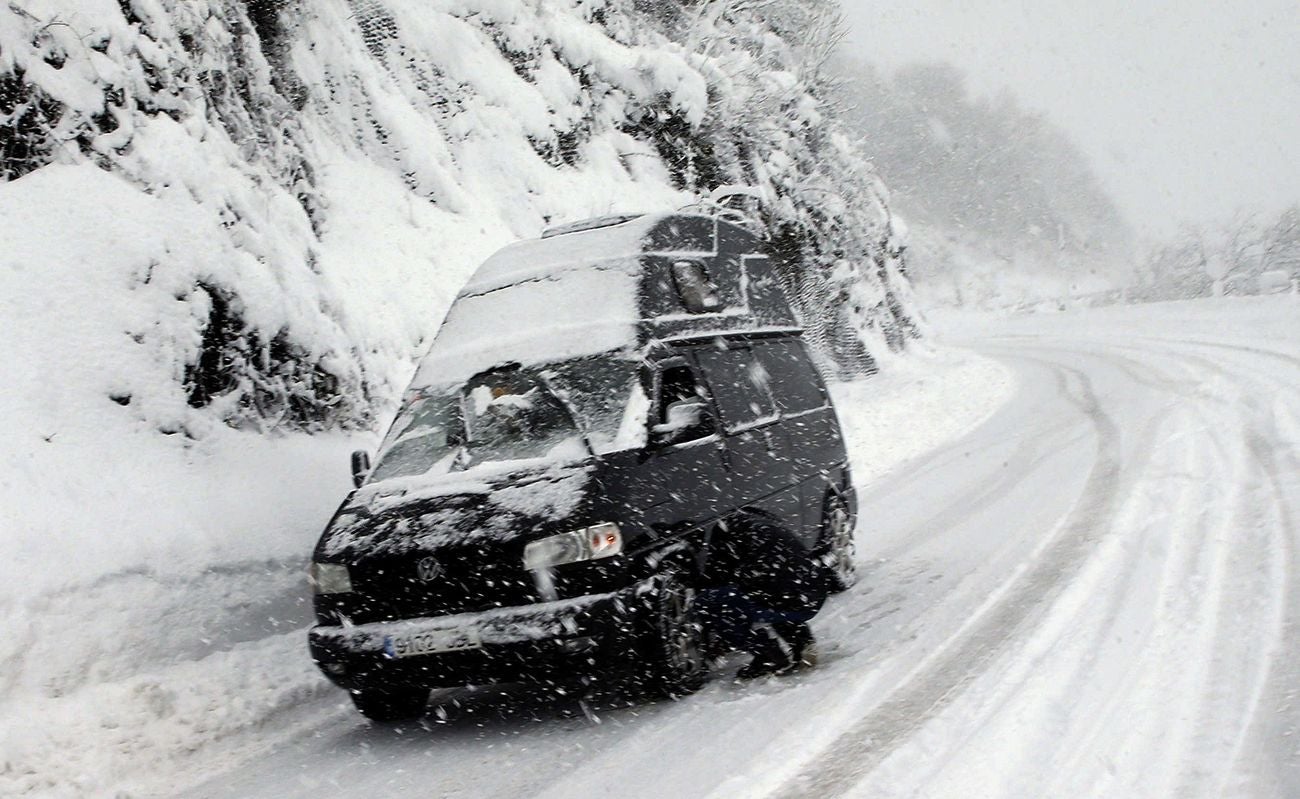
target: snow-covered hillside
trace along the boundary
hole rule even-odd
[[[60,785],[74,793],[96,791],[97,780],[120,766],[113,749],[143,746],[139,726],[162,717],[204,728],[197,738],[162,724],[142,734],[186,746],[223,737],[300,698],[303,659],[288,681],[211,641],[204,624],[244,613],[284,619],[281,598],[294,605],[312,540],[348,488],[347,451],[369,446],[464,279],[491,251],[552,224],[601,214],[678,208],[723,183],[756,184],[767,196],[767,219],[789,264],[785,278],[829,362],[855,373],[891,358],[917,330],[884,188],[834,122],[817,69],[830,30],[817,33],[830,4],[789,0],[752,12],[733,2],[692,6],[604,0],[20,0],[0,6],[0,375],[0,543],[4,737],[0,751],[0,790],[47,791],[53,761],[65,758],[87,704],[107,710],[95,725],[125,731],[118,743],[90,754]],[[146,651],[170,661],[182,650],[220,659],[261,686],[279,683],[285,691],[238,709],[199,687],[180,696],[144,675]],[[183,641],[142,635],[157,617],[193,613]],[[179,607],[146,599],[196,592]],[[298,634],[275,645],[303,658]],[[56,622],[62,655],[43,649]]]
[[[607,0],[318,0],[30,0],[0,8],[0,242],[0,369],[10,382],[0,405],[9,574],[38,574],[17,596],[138,565],[191,568],[232,558],[287,556],[303,544],[273,531],[307,518],[315,525],[345,487],[342,437],[268,438],[291,430],[368,432],[381,424],[463,280],[491,251],[551,224],[603,213],[678,208],[720,183],[751,183],[765,191],[770,228],[793,265],[784,275],[823,351],[845,371],[862,371],[901,348],[917,327],[883,187],[828,114],[816,69],[823,4],[790,0],[753,13],[725,3],[694,8]]]
[[[785,13],[723,15],[618,2],[331,0],[320,2],[209,0],[101,3],[37,0],[0,12],[0,74],[4,74],[5,175],[12,179],[50,162],[81,164],[56,190],[99,205],[136,193],[182,215],[186,241],[155,237],[124,253],[109,244],[104,253],[138,275],[120,290],[176,319],[143,335],[166,379],[128,387],[133,397],[179,387],[190,407],[216,406],[220,418],[332,426],[366,423],[400,385],[464,277],[488,253],[510,240],[536,236],[545,225],[604,213],[677,208],[722,183],[753,183],[766,191],[776,237],[806,258],[787,277],[809,306],[853,292],[854,301],[830,300],[832,316],[856,329],[867,352],[878,354],[910,332],[912,310],[889,248],[892,232],[882,186],[826,116],[798,25],[817,15],[816,4],[791,1]],[[43,216],[42,187],[20,180],[4,186],[9,203]],[[119,236],[110,226],[79,224],[75,216],[60,220],[57,233]],[[15,220],[6,240],[46,240],[53,231]],[[118,175],[123,184],[111,190],[89,163]],[[181,302],[180,308],[148,300],[150,293]]]

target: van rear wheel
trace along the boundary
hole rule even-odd
[[[853,521],[845,501],[836,493],[831,493],[827,497],[824,509],[821,544],[818,551],[829,567],[831,579],[831,588],[833,592],[842,592],[852,587],[857,582],[855,533]]]

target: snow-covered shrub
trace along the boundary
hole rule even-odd
[[[1291,206],[1271,219],[1258,214],[1244,212],[1223,226],[1187,227],[1171,240],[1154,248],[1143,263],[1135,293],[1142,299],[1161,300],[1220,295],[1248,295],[1270,292],[1260,280],[1265,274],[1278,273],[1271,279],[1300,283],[1300,206]]]
[[[182,328],[162,325],[124,333],[148,342],[160,355],[155,379],[126,391],[136,397],[161,390],[169,377],[184,388],[184,399],[195,408],[213,406],[228,423],[319,428],[368,423],[370,414],[360,362],[340,324],[341,313],[314,271],[314,214],[319,208],[293,107],[271,80],[271,70],[247,11],[267,3],[127,0],[119,4],[34,2],[0,11],[0,82],[19,88],[2,107],[18,109],[3,119],[5,174],[10,180],[45,164],[90,162],[124,177],[142,195],[196,210],[204,235],[195,237],[204,254],[171,250],[164,241],[139,264],[121,264],[126,269],[147,269],[149,279],[177,287],[167,300],[185,303],[193,323]],[[98,230],[110,250],[116,230]],[[112,252],[91,268],[110,268]],[[20,183],[6,188],[21,195],[25,187]],[[71,230],[51,230],[45,236],[76,233]],[[106,306],[126,298],[104,297]],[[205,257],[224,250],[222,259]]]
[[[0,117],[5,135],[0,141],[0,178],[7,180],[16,179],[50,162],[55,137],[53,132],[62,110],[62,105],[25,79],[25,72],[19,67],[8,74],[0,75]]]

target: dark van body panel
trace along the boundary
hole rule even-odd
[[[834,408],[760,245],[751,232],[709,217],[675,215],[645,224],[638,306],[636,379],[622,428],[640,429],[641,443],[613,448],[554,463],[520,462],[519,467],[483,473],[451,471],[437,477],[371,481],[346,498],[315,548],[313,562],[346,569],[349,587],[315,594],[317,625],[309,635],[313,656],[329,678],[355,692],[535,679],[624,657],[645,643],[648,603],[672,571],[678,581],[709,573],[710,541],[756,522],[790,531],[813,558],[824,552],[827,502],[838,498],[851,515],[855,510],[847,458]],[[616,525],[622,540],[617,555],[529,570],[524,563],[529,544],[606,524]],[[485,268],[463,295],[481,297],[510,274]],[[414,637],[440,648],[414,656],[394,649],[394,640]],[[686,309],[686,290],[701,289],[705,308]],[[414,384],[407,402],[421,401],[433,391]],[[408,421],[407,435],[432,435]],[[495,389],[474,402],[496,402]],[[429,358],[445,357],[436,340]]]

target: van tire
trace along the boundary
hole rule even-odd
[[[674,568],[661,573],[657,585],[647,596],[647,619],[641,645],[642,663],[638,670],[643,678],[642,687],[652,695],[675,697],[687,695],[701,688],[707,677],[708,669],[702,625],[699,619],[694,590],[686,580],[682,570]]]
[[[816,553],[828,567],[829,587],[832,593],[844,592],[854,586],[857,580],[855,530],[854,520],[844,499],[836,492],[831,491],[827,496],[824,505],[821,540]]]
[[[430,690],[409,688],[393,689],[365,688],[367,689],[352,689],[349,693],[355,707],[366,718],[379,723],[388,723],[418,719],[426,713]]]

